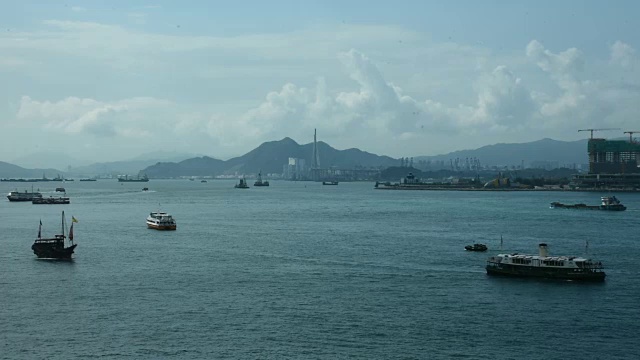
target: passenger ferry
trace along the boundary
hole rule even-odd
[[[151,212],[149,216],[147,217],[146,221],[148,228],[159,230],[176,230],[176,222],[171,215],[165,212]]]
[[[17,191],[11,191],[7,196],[8,200],[12,202],[24,202],[28,201],[30,202],[37,198],[41,198],[42,194],[39,192],[34,192],[33,190],[30,192],[27,191],[21,192]]]
[[[604,281],[606,275],[602,263],[599,261],[581,257],[571,256],[548,256],[547,244],[541,243],[539,246],[539,255],[511,254],[501,254],[490,257],[487,261],[486,270],[488,275],[498,275],[518,277],[526,277],[569,280],[590,281]]]

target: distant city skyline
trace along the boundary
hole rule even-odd
[[[623,137],[626,130],[638,130],[640,95],[640,62],[638,55],[640,24],[635,20],[640,4],[621,0],[614,6],[605,1],[561,2],[458,1],[446,3],[431,1],[401,1],[377,4],[363,1],[254,1],[239,3],[147,1],[110,2],[97,0],[62,3],[30,1],[4,3],[0,21],[7,27],[0,32],[0,124],[4,134],[0,147],[0,161],[9,161],[40,152],[65,154],[85,163],[127,160],[146,153],[161,152],[204,155],[224,159],[243,154],[264,142],[290,137],[300,144],[311,143],[316,127],[318,139],[340,149],[355,147],[369,152],[396,157],[434,155],[499,143],[527,142],[547,138],[569,141],[587,138],[589,133],[576,131],[585,128],[621,128],[596,135],[611,138]]]

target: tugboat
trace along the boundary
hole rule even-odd
[[[77,245],[73,243],[73,239],[74,235],[73,230],[73,223],[78,221],[72,216],[72,222],[68,237],[71,246],[65,247],[65,235],[66,221],[64,211],[62,213],[62,219],[61,234],[56,235],[52,238],[42,238],[41,235],[42,221],[40,221],[38,236],[31,248],[37,257],[43,259],[63,259],[70,260],[73,253]]]
[[[171,215],[165,212],[151,212],[149,216],[147,217],[146,221],[148,228],[159,230],[176,230],[177,226],[175,221]]]
[[[236,188],[247,189],[249,188],[249,187],[245,179],[244,178],[240,178],[242,179],[239,179],[239,183],[233,186]]]
[[[485,244],[477,243],[472,245],[467,245],[465,246],[465,250],[470,251],[483,252],[488,250],[487,246]]]
[[[604,196],[606,197],[601,197],[601,201],[600,210],[621,211],[622,211],[626,210],[626,206],[622,205],[618,199],[614,196]]]
[[[622,211],[626,210],[626,206],[620,203],[620,201],[614,196],[605,196],[601,198],[601,205],[587,205],[582,203],[576,204],[565,204],[558,202],[553,202],[550,204],[550,208],[557,208],[578,209],[599,210],[618,211]]]
[[[488,275],[498,275],[516,277],[524,277],[568,280],[601,282],[605,280],[606,275],[602,263],[599,261],[581,257],[571,256],[548,256],[547,243],[539,243],[539,255],[511,254],[501,254],[490,257],[487,261],[486,270]]]
[[[263,182],[261,175],[261,170],[258,175],[257,180],[254,182],[254,186],[258,187],[263,186],[269,186],[269,181],[265,180]]]

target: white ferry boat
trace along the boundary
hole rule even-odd
[[[539,246],[539,255],[513,254],[501,254],[490,257],[487,261],[486,270],[488,275],[498,275],[518,277],[527,277],[570,280],[591,281],[604,281],[606,275],[602,263],[599,261],[581,257],[571,256],[549,256],[547,250],[547,244],[541,243]]]
[[[165,212],[151,212],[149,216],[147,217],[146,221],[148,228],[159,230],[176,230],[176,223],[172,216]]]
[[[28,201],[30,202],[34,200],[34,199],[41,198],[42,194],[39,192],[34,192],[33,190],[29,192],[25,190],[24,192],[20,192],[16,190],[17,191],[12,191],[9,193],[7,195],[8,200],[12,202],[24,202]]]

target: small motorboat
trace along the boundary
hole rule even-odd
[[[143,189],[142,187],[142,191],[147,191],[150,189],[148,187],[144,187]]]
[[[469,245],[465,246],[465,250],[470,251],[476,251],[481,252],[489,250],[485,244],[475,243],[477,244]]]

